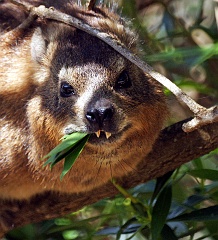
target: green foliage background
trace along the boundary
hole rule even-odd
[[[121,194],[112,199],[105,199],[91,206],[86,207],[79,211],[62,218],[31,225],[12,231],[5,236],[5,240],[31,240],[35,239],[40,240],[49,239],[53,240],[86,239],[106,240],[113,239],[150,239],[155,240],[160,239],[167,240],[182,239],[187,240],[196,239],[203,239],[214,240],[218,239],[218,149],[209,154],[193,161],[160,178],[141,185],[127,191],[116,185]],[[216,13],[218,15],[215,1],[209,0],[198,0],[194,1],[180,0],[151,1],[135,0],[114,0],[110,2],[118,3],[123,15],[128,17],[137,31],[141,40],[141,56],[163,74],[167,76],[202,105],[209,107],[218,103],[218,38]],[[170,123],[189,117],[190,113],[185,107],[181,107],[170,93],[166,90],[169,100],[171,115]]]

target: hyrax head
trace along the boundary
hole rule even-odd
[[[38,90],[38,94],[43,97],[43,106],[49,114],[53,116],[58,124],[53,128],[58,128],[59,135],[69,134],[75,132],[85,132],[92,135],[89,141],[90,144],[107,144],[113,142],[119,142],[125,139],[134,135],[144,135],[148,142],[153,142],[161,128],[165,113],[165,103],[161,88],[133,64],[127,60],[104,42],[80,30],[58,23],[51,23],[44,28],[38,27],[34,33],[31,42],[31,51],[32,57],[37,66],[37,69],[35,77],[41,84]]]

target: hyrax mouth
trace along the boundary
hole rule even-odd
[[[110,132],[102,131],[104,130],[99,130],[95,132],[96,136],[99,138],[101,134],[101,132],[104,132],[105,135],[108,140],[110,138],[112,134]]]

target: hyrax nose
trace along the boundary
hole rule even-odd
[[[97,125],[100,129],[108,122],[112,119],[114,112],[113,106],[111,104],[108,100],[104,99],[96,102],[94,106],[87,109],[86,115],[86,119],[93,125]]]

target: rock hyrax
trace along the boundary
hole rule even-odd
[[[17,35],[14,41],[1,41],[0,46],[0,170],[0,198],[27,199],[34,195],[47,191],[54,191],[72,193],[77,193],[90,190],[107,182],[113,177],[121,177],[135,170],[136,165],[140,163],[151,150],[152,146],[162,127],[166,114],[166,104],[162,89],[157,82],[102,41],[82,31],[55,21],[38,19],[26,30]],[[135,33],[124,24],[124,20],[111,11],[103,7],[97,7],[89,11],[61,0],[53,3],[57,9],[71,15],[76,16],[92,26],[108,33],[118,42],[137,55],[137,39]],[[43,167],[44,163],[41,159],[60,142],[60,137],[74,132],[83,132],[91,134],[90,138],[83,151],[68,174],[60,182],[60,176],[64,162],[57,163],[51,172],[50,167]],[[27,16],[19,9],[4,5],[4,0],[0,5],[0,21],[3,27],[1,35],[18,25]],[[43,1],[44,5],[49,6],[49,1]],[[34,4],[40,4],[39,0]]]

